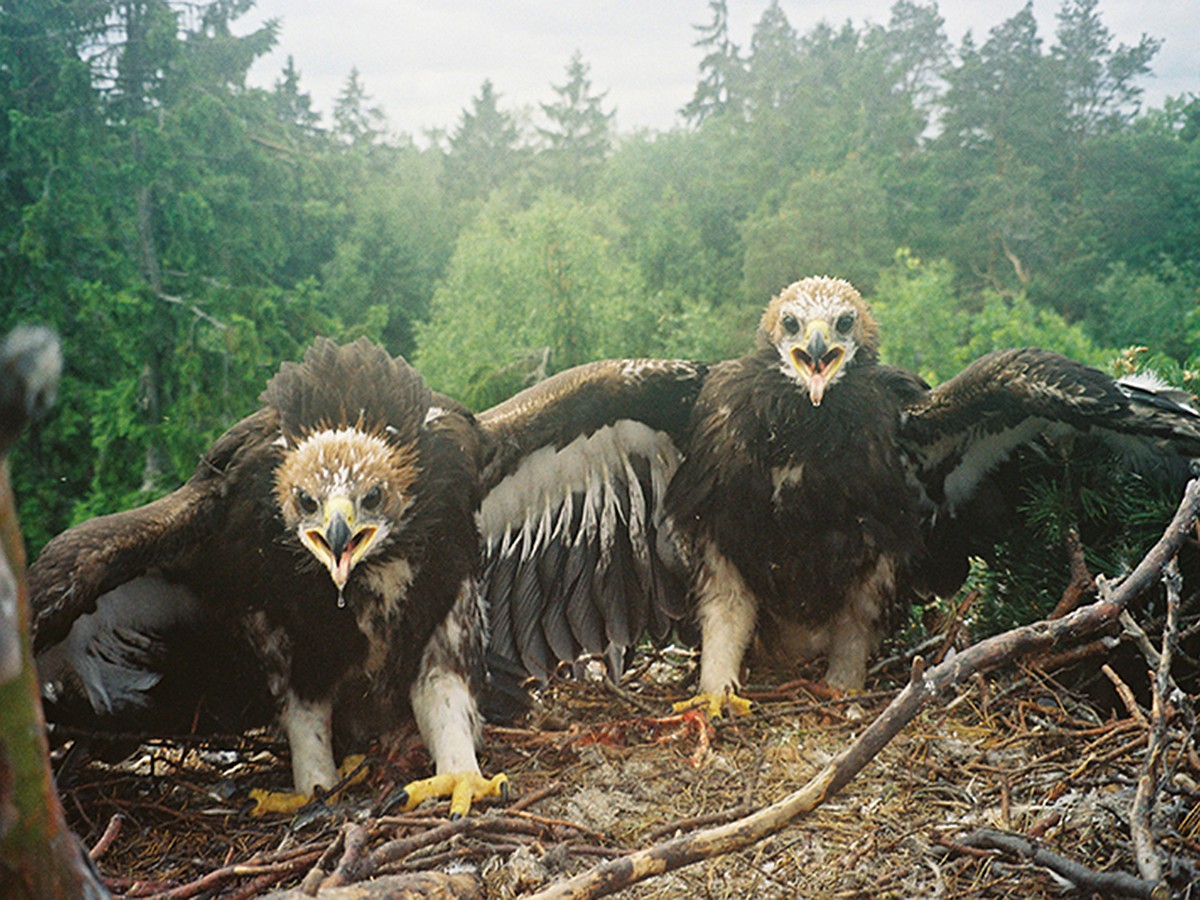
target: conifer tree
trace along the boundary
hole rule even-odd
[[[590,66],[584,62],[577,50],[567,67],[567,82],[553,87],[558,100],[540,105],[549,122],[549,127],[537,129],[546,145],[542,158],[551,180],[566,192],[578,196],[591,187],[600,166],[611,148],[615,110],[606,112],[601,108],[607,93],[594,94],[589,74]]]
[[[486,197],[491,191],[504,184],[516,173],[523,161],[520,146],[520,131],[511,114],[501,111],[498,105],[499,96],[489,78],[483,82],[479,96],[472,99],[472,109],[463,110],[459,124],[449,139],[446,160],[446,180],[449,193],[460,200]]]
[[[701,36],[692,44],[707,51],[700,64],[701,78],[689,103],[679,111],[691,125],[699,126],[706,120],[738,109],[741,100],[739,92],[745,72],[745,65],[729,35],[729,17],[727,0],[710,0],[709,6],[714,16],[708,25],[692,26]]]

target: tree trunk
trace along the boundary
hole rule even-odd
[[[33,381],[44,377],[46,353],[54,360],[53,382],[57,380],[57,341],[45,331],[32,344],[8,339],[0,350],[0,492],[0,766],[0,897],[16,900],[58,900],[62,898],[101,898],[109,896],[76,838],[68,829],[51,777],[45,728],[30,640],[30,611],[24,578],[25,558],[5,451],[28,417],[53,391],[53,385]]]

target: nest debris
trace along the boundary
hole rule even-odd
[[[883,709],[896,691],[883,676],[858,697],[822,698],[804,680],[776,687],[748,685],[756,715],[710,726],[697,714],[670,715],[669,702],[683,695],[676,682],[643,678],[621,689],[665,713],[653,717],[598,682],[564,682],[544,691],[530,723],[487,729],[484,771],[507,771],[514,781],[514,802],[481,807],[465,820],[449,823],[445,804],[400,814],[378,814],[393,785],[428,771],[418,756],[406,774],[392,758],[378,757],[371,786],[355,789],[346,800],[292,820],[250,818],[244,801],[251,787],[282,784],[288,771],[279,742],[256,736],[218,743],[153,740],[119,765],[89,760],[61,788],[71,825],[95,854],[110,890],[128,897],[256,897],[274,890],[322,883],[341,865],[342,879],[435,870],[477,872],[487,896],[513,897],[678,833],[739,818],[807,781]],[[926,709],[848,787],[811,816],[744,851],[704,862],[631,888],[629,896],[829,896],[1058,897],[1064,892],[1061,877],[1009,851],[977,848],[981,828],[1021,835],[1095,872],[1136,872],[1128,819],[1151,724],[1141,709],[1098,711],[1088,697],[1064,686],[1035,665],[998,676],[976,678],[945,706]],[[1177,883],[1200,872],[1200,761],[1182,722],[1168,729],[1167,761],[1170,772],[1153,821],[1160,848],[1172,862]],[[654,666],[657,677],[675,666]]]

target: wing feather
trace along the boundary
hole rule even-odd
[[[224,523],[231,499],[239,495],[232,482],[257,482],[278,458],[279,420],[273,411],[264,409],[238,422],[222,435],[204,456],[193,476],[182,487],[162,498],[138,508],[92,519],[60,534],[48,543],[29,569],[30,596],[34,611],[35,651],[63,640],[78,617],[94,611],[99,596],[155,568],[170,573],[202,566],[202,554]]]
[[[1200,455],[1200,414],[1165,392],[1157,393],[1143,386],[1116,382],[1097,370],[1046,350],[1023,349],[992,352],[976,361],[957,376],[909,403],[905,409],[900,441],[930,507],[952,515],[973,498],[988,475],[1023,445],[1078,434],[1092,434],[1127,456],[1194,458]]]
[[[685,607],[682,577],[665,574],[680,566],[674,554],[662,557],[660,532],[667,528],[662,506],[665,488],[680,460],[679,444],[706,370],[690,362],[614,359],[562,372],[477,417],[489,446],[480,519],[488,597],[500,633],[493,637],[493,653],[508,654],[506,627],[515,635],[516,658],[529,673],[545,679],[559,662],[572,662],[582,653],[605,653],[617,672],[627,650],[648,630],[663,638]],[[510,533],[521,536],[508,543],[502,536]],[[503,566],[493,561],[497,556],[507,557]]]

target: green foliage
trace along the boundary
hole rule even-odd
[[[612,211],[601,204],[586,204],[553,191],[541,195],[528,210],[517,207],[509,196],[494,196],[460,237],[445,276],[434,295],[430,318],[418,332],[418,365],[433,385],[475,407],[490,405],[538,378],[597,357],[651,354],[658,350],[657,325],[662,311],[656,308],[655,298],[646,296],[637,270],[619,253],[620,225]]]
[[[554,102],[541,104],[542,111],[550,125],[537,131],[547,145],[540,159],[545,174],[556,187],[579,197],[591,188],[612,144],[612,122],[615,112],[602,110],[605,94],[594,94],[587,65],[577,50],[567,67],[567,82],[553,87],[557,98]]]
[[[974,609],[974,637],[980,638],[1046,617],[1055,606],[1072,577],[1068,533],[1078,534],[1089,573],[1115,577],[1131,569],[1161,535],[1163,523],[1169,520],[1179,497],[1171,479],[1159,472],[1135,473],[1099,445],[1081,440],[1070,446],[1053,446],[1040,453],[1027,453],[1015,462],[1015,477],[1025,483],[1024,497],[1003,540],[997,544],[994,555],[974,566],[972,586],[983,590],[983,601]]]
[[[848,279],[864,292],[870,292],[880,269],[886,266],[895,250],[886,227],[887,196],[875,175],[860,162],[852,159],[835,170],[813,170],[792,183],[778,211],[753,216],[742,223],[745,248],[742,295],[753,301],[772,296],[787,285],[809,274],[834,275]],[[837,210],[837,215],[820,214],[823,210]]]
[[[1116,347],[1147,346],[1143,361],[1191,388],[1200,364],[1200,99],[1185,95],[1143,112],[1139,92],[1159,44],[1154,37],[1119,46],[1101,20],[1097,0],[1063,0],[1053,36],[1044,38],[1027,7],[982,38],[950,47],[936,6],[924,0],[897,0],[886,24],[822,24],[802,33],[768,0],[746,43],[733,43],[726,0],[709,2],[696,36],[702,57],[685,127],[663,134],[616,135],[611,107],[576,54],[561,84],[547,85],[540,132],[502,107],[503,87],[485,78],[456,125],[426,149],[394,133],[356,70],[350,73],[328,123],[323,123],[290,60],[271,91],[246,88],[246,71],[278,38],[273,25],[237,34],[252,0],[25,2],[0,7],[0,326],[39,320],[60,330],[68,362],[57,411],[15,454],[14,471],[32,548],[75,519],[149,499],[185,479],[212,436],[253,408],[265,379],[318,335],[375,337],[395,352],[414,355],[434,383],[478,407],[500,399],[533,378],[594,357],[661,354],[713,360],[744,352],[766,298],[795,278],[818,272],[848,277],[872,300],[883,326],[885,358],[940,382],[992,347],[1034,343],[1098,364]]]
[[[1200,281],[1184,272],[1168,259],[1148,271],[1137,272],[1118,262],[1096,288],[1096,295],[1086,325],[1090,333],[1109,346],[1120,347],[1147,345],[1181,363],[1200,348]]]
[[[1054,350],[1086,364],[1101,366],[1116,354],[1097,346],[1079,325],[1068,324],[1056,311],[1037,306],[1023,292],[1009,297],[994,291],[984,291],[967,299],[954,291],[954,268],[944,259],[925,264],[906,251],[899,252],[893,267],[881,273],[877,293],[870,299],[885,338],[882,349],[884,361],[916,371],[933,384],[948,379],[978,357],[993,350],[1031,346]]]

